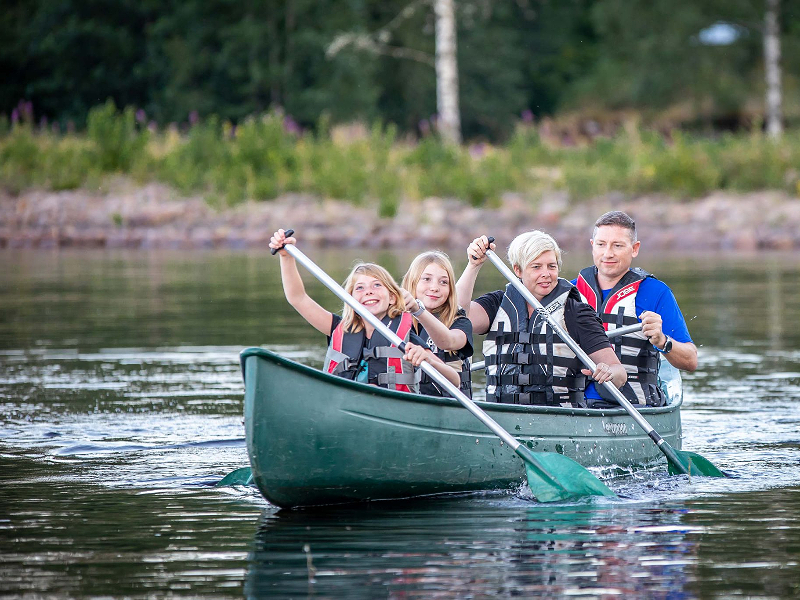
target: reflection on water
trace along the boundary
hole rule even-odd
[[[642,263],[674,287],[700,350],[700,370],[685,376],[684,448],[700,453],[737,477],[725,480],[666,476],[663,467],[609,481],[621,498],[543,507],[523,493],[426,499],[402,503],[378,503],[313,512],[276,511],[251,488],[215,489],[209,485],[247,461],[242,428],[242,382],[236,355],[244,346],[261,345],[313,366],[322,365],[325,341],[286,304],[279,284],[277,261],[265,253],[4,253],[0,265],[0,586],[11,597],[183,596],[248,597],[567,597],[572,596],[681,598],[746,596],[780,598],[800,597],[800,528],[795,517],[800,511],[800,330],[786,325],[800,318],[800,268],[790,256],[677,258]],[[358,255],[385,263],[398,277],[411,257],[308,251],[340,281]],[[307,277],[309,292],[329,309],[339,305],[334,296]],[[488,269],[480,275],[480,291],[499,288],[500,280]]]
[[[683,524],[684,508],[636,508],[586,504],[563,506],[544,506],[504,499],[434,500],[410,510],[403,506],[342,509],[319,515],[271,513],[262,520],[251,557],[245,588],[248,597],[295,597],[315,593],[327,597],[461,597],[466,589],[475,597],[609,595],[634,594],[638,597],[683,597],[684,582],[697,569],[697,542],[704,528]]]

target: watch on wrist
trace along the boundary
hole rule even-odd
[[[411,314],[415,317],[419,317],[426,309],[424,305],[421,300],[417,299],[415,301],[419,309]]]
[[[669,336],[665,336],[666,338],[663,348],[658,348],[656,345],[656,350],[657,350],[662,353],[665,354],[669,353],[672,349],[673,345],[673,340]]]

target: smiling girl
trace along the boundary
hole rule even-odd
[[[459,373],[461,391],[471,398],[470,358],[473,354],[472,337],[472,325],[464,310],[458,306],[453,268],[447,255],[436,250],[418,255],[412,262],[402,281],[405,305],[414,307],[415,331],[437,357]],[[420,384],[420,393],[435,396],[448,396],[433,380],[423,373]]]
[[[360,263],[355,266],[344,283],[344,290],[407,343],[405,355],[345,303],[341,317],[323,308],[307,294],[294,259],[283,249],[283,245],[296,243],[295,237],[287,237],[283,229],[279,229],[272,236],[268,247],[279,250],[282,281],[285,295],[290,304],[316,329],[327,336],[329,344],[324,367],[325,372],[345,378],[386,388],[412,392],[418,392],[419,373],[414,370],[426,359],[457,386],[458,374],[433,355],[418,336],[412,331],[413,319],[406,309],[402,291],[389,273],[381,266],[371,263]]]

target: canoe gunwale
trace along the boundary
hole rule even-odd
[[[406,392],[391,390],[342,378],[289,359],[263,347],[250,347],[240,351],[240,360],[243,382],[245,378],[245,364],[248,357],[258,357],[279,364],[284,367],[298,372],[305,376],[320,380],[327,384],[361,393],[368,392],[369,394],[429,405],[452,406],[462,407],[456,399],[428,396]],[[476,401],[481,408],[493,412],[500,412],[578,416],[609,416],[629,416],[623,408],[599,408],[555,407],[523,405]],[[648,407],[636,409],[644,415],[655,415],[672,412],[680,408],[683,402],[682,394],[677,401],[662,407]]]

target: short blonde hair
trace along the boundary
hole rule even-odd
[[[343,286],[346,292],[351,295],[355,287],[356,280],[361,274],[373,277],[381,282],[395,298],[395,304],[391,305],[387,313],[390,318],[394,318],[405,311],[405,302],[400,288],[390,273],[379,265],[372,263],[357,263],[345,281]],[[342,324],[345,331],[350,332],[357,332],[364,329],[364,320],[345,302],[342,314]]]
[[[508,249],[508,259],[512,265],[522,270],[529,264],[545,252],[550,251],[554,251],[560,272],[562,263],[562,254],[560,248],[554,239],[543,231],[535,230],[523,233],[514,238]]]
[[[438,251],[430,251],[418,255],[412,262],[402,281],[402,287],[409,291],[416,298],[416,289],[420,279],[426,267],[431,264],[436,264],[446,271],[449,281],[449,294],[446,302],[433,313],[448,329],[455,320],[458,312],[458,303],[455,285],[455,277],[452,265],[449,258],[445,253]]]

